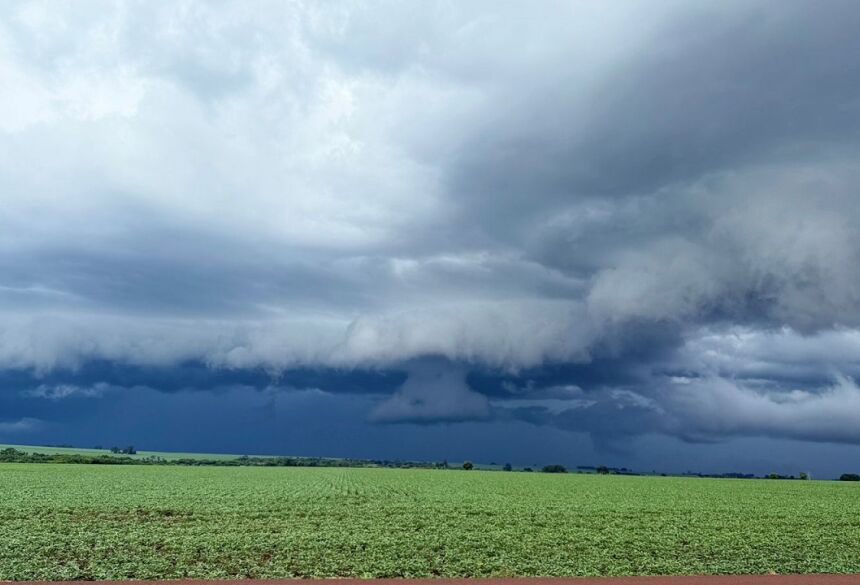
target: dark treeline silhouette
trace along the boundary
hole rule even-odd
[[[33,453],[21,451],[10,447],[0,450],[0,462],[27,463],[49,463],[125,465],[222,466],[232,467],[241,466],[272,467],[374,467],[430,469],[451,469],[447,460],[437,462],[379,459],[324,458],[289,456],[268,456],[260,457],[246,456],[212,459],[203,457],[187,458],[166,458],[158,456],[143,456],[133,457],[127,456],[138,454],[134,447],[119,448],[114,446],[108,450],[113,454],[65,453]],[[566,469],[560,465],[548,465],[541,470],[548,473],[565,473]],[[476,466],[470,461],[466,461],[458,468],[471,471]],[[508,463],[502,467],[502,471],[513,471],[512,465]],[[532,468],[525,468],[521,471],[531,472]]]
[[[120,457],[103,454],[96,455],[80,454],[56,454],[28,453],[17,450],[13,448],[6,448],[0,451],[0,462],[7,463],[64,463],[87,464],[110,464],[114,465],[131,464],[137,464],[143,462],[143,460],[136,460],[129,457]]]
[[[307,457],[285,457],[281,456],[263,457],[242,456],[228,459],[182,458],[174,458],[168,459],[156,456],[136,457],[102,454],[29,453],[10,448],[0,449],[0,462],[27,463],[58,463],[81,464],[126,465],[168,465],[191,466],[247,466],[270,467],[375,467],[435,469],[447,468],[447,463],[389,460],[340,459]]]
[[[223,466],[228,467],[246,466],[261,467],[335,467],[344,468],[353,467],[366,468],[371,467],[433,469],[460,469],[471,470],[476,466],[467,460],[460,466],[450,466],[447,460],[433,462],[427,461],[306,457],[292,456],[241,456],[230,458],[166,458],[158,456],[130,456],[138,453],[134,447],[110,448],[112,454],[68,453],[31,453],[8,447],[0,451],[0,463],[49,463],[123,465]],[[809,480],[809,475],[803,471],[797,476],[772,473],[763,476],[741,473],[710,474],[687,472],[679,475],[686,477],[743,479]],[[601,466],[578,466],[576,473],[594,473],[600,475],[642,475],[627,468]],[[539,471],[545,473],[569,473],[562,464],[544,465]],[[860,474],[846,473],[838,477],[842,481],[860,481]],[[500,469],[504,471],[515,471],[509,462]],[[532,467],[523,467],[520,472],[534,472]],[[667,476],[655,472],[651,475]]]
[[[592,466],[584,466],[577,466],[577,470],[581,472],[591,472],[604,475],[608,474],[623,475],[641,475],[638,473],[625,467],[618,468],[616,467],[609,467],[604,465]]]

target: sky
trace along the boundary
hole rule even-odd
[[[858,471],[860,456],[860,229],[860,5],[853,1],[547,2],[268,2],[264,1],[6,2],[0,8],[0,443],[135,446],[157,450],[579,465],[605,464],[660,471],[811,473],[823,477]]]

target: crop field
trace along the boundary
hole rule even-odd
[[[107,449],[68,447],[35,446],[8,444],[0,444],[0,449],[11,448],[28,453],[75,455],[127,457],[134,459],[144,459],[150,457],[156,457],[167,460],[184,459],[195,459],[222,460],[233,459],[240,456],[236,454],[219,454],[149,451],[138,451],[132,455],[118,453],[116,454]],[[267,457],[264,455],[253,455],[257,457]]]
[[[311,468],[245,468],[19,464],[1,464],[0,477],[0,580],[294,577],[492,576],[860,572],[860,486],[852,483],[805,481],[746,480],[424,470]]]
[[[113,457],[137,460],[145,460],[151,458],[161,459],[166,461],[189,460],[224,461],[234,460],[242,456],[248,456],[261,459],[283,457],[291,457],[291,455],[266,455],[245,453],[239,454],[158,451],[140,450],[133,454],[113,453],[108,449],[24,445],[14,444],[0,444],[0,450],[11,449],[25,453],[32,453],[50,455],[72,455]],[[502,465],[493,463],[473,463],[475,469],[494,470],[502,470]],[[452,467],[460,467],[463,462],[448,462]],[[323,458],[327,461],[344,461],[337,458]]]

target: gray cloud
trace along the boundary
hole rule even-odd
[[[722,378],[688,381],[678,384],[667,395],[664,402],[670,410],[669,431],[693,438],[717,438],[734,435],[767,436],[804,440],[860,443],[860,432],[857,425],[857,413],[860,406],[860,390],[850,378],[838,378],[834,385],[817,392],[802,390],[776,391],[744,385]]]
[[[93,398],[99,398],[103,396],[105,392],[112,388],[102,382],[90,387],[83,387],[71,384],[62,384],[52,385],[42,384],[34,388],[21,391],[21,395],[25,397],[46,399],[55,401],[72,397]]]
[[[699,440],[746,434],[856,443],[852,377],[860,373],[855,355],[860,317],[860,236],[851,221],[860,215],[858,145],[860,122],[859,10],[853,2],[834,1],[823,8],[800,2],[623,4],[553,3],[536,12],[521,3],[321,5],[255,3],[110,5],[89,11],[38,3],[6,7],[0,15],[0,69],[8,87],[0,100],[0,367],[48,372],[101,360],[159,368],[196,360],[214,369],[391,368],[411,371],[406,383],[371,415],[381,421],[512,417],[587,432],[607,444],[653,431]],[[467,382],[470,370],[515,377],[522,394],[490,396]],[[570,378],[535,383],[535,369],[569,366]],[[582,395],[548,395],[552,387],[577,387]]]
[[[34,431],[42,427],[44,422],[41,420],[29,417],[26,417],[15,420],[0,420],[0,434],[9,434],[26,433]]]
[[[418,362],[410,365],[408,369],[409,377],[398,391],[374,408],[370,415],[371,420],[379,422],[429,422],[475,420],[490,418],[490,404],[485,396],[470,389],[466,382],[466,372],[437,364]]]

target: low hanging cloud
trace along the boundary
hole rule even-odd
[[[31,432],[36,430],[43,426],[43,421],[30,417],[25,417],[15,420],[0,420],[0,434],[6,434],[10,435],[14,434]]]
[[[597,5],[553,1],[538,12],[523,4],[346,5],[167,2],[74,9],[38,2],[7,8],[0,17],[0,72],[9,82],[0,104],[0,370],[33,372],[34,380],[66,371],[43,394],[59,398],[80,371],[94,362],[163,369],[196,362],[216,372],[264,370],[274,378],[296,369],[407,373],[399,391],[381,390],[375,421],[443,421],[511,416],[591,434],[606,443],[655,431],[697,441],[747,434],[857,443],[851,397],[860,327],[860,197],[860,63],[860,10],[854,2],[836,0],[825,7],[769,1]],[[582,396],[547,395],[560,387],[578,387]],[[832,425],[824,420],[844,402]]]
[[[35,388],[21,391],[21,396],[32,398],[38,398],[56,401],[74,397],[75,398],[100,398],[111,388],[106,384],[100,383],[90,387],[83,387],[70,384],[64,384],[52,385],[42,384]]]
[[[438,422],[486,419],[490,417],[490,402],[485,396],[470,389],[466,382],[466,371],[447,367],[441,367],[432,363],[419,363],[408,366],[409,377],[398,391],[377,406],[370,414],[371,420],[378,422]]]
[[[857,424],[860,407],[860,390],[852,378],[839,377],[829,386],[814,392],[800,389],[784,391],[746,385],[722,378],[703,379],[665,389],[664,403],[669,410],[669,431],[693,439],[699,438],[712,439],[727,436],[768,436],[800,440],[854,443],[860,442],[860,428]]]

